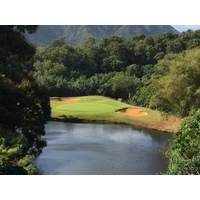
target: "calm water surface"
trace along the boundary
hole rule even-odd
[[[34,163],[41,171],[45,175],[53,174],[56,175],[150,175],[159,174],[166,171],[167,167],[167,161],[162,152],[166,150],[167,147],[171,145],[172,139],[172,135],[158,131],[152,130],[136,129],[130,126],[114,125],[83,124],[56,122],[49,122],[46,126],[46,133],[45,137],[48,145],[43,150],[43,152]]]

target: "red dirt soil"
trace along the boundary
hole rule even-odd
[[[61,98],[57,97],[59,98],[50,98],[52,102],[75,102],[80,100],[80,98]]]
[[[144,112],[137,108],[128,108],[121,110],[117,111],[118,114],[125,114],[131,116],[145,116],[149,114],[146,112]]]

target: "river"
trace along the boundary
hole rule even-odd
[[[170,134],[154,130],[140,129],[124,125],[91,124],[56,122],[48,122],[46,125],[46,133],[45,137],[47,141],[47,147],[43,148],[43,153],[38,157],[34,163],[39,169],[43,175],[121,175],[152,175],[159,174],[162,172],[166,172],[167,166],[167,160],[163,154],[167,147],[171,145],[173,138]]]

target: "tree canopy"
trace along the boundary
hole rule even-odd
[[[38,48],[34,57],[33,63],[34,67],[34,76],[40,84],[46,86],[50,96],[72,96],[96,94],[103,95],[107,95],[114,98],[120,98],[124,101],[132,102],[135,104],[159,109],[168,112],[171,110],[167,99],[173,100],[169,97],[164,97],[168,94],[160,95],[162,86],[168,80],[168,84],[174,85],[176,74],[179,70],[178,66],[173,68],[177,71],[172,71],[169,65],[173,65],[178,62],[176,59],[178,53],[182,53],[186,50],[191,50],[191,54],[194,54],[193,49],[199,46],[200,42],[199,37],[200,31],[187,31],[180,34],[166,33],[146,36],[142,34],[134,35],[127,39],[123,37],[112,36],[103,38],[99,43],[95,42],[94,38],[88,38],[83,45],[75,47],[63,43],[64,37],[54,41],[49,47]],[[179,113],[175,107],[172,109],[175,114],[185,115],[193,113],[185,109],[185,113]],[[162,78],[169,70],[171,74],[174,74],[173,79]],[[180,67],[189,57],[184,58],[184,54],[179,60]],[[189,102],[183,96],[184,91],[182,94],[182,106]],[[184,80],[184,75],[179,76],[180,87],[184,85],[180,83]],[[191,94],[193,86],[187,90],[191,99]],[[164,102],[163,104],[157,97],[162,97]],[[197,108],[192,104],[195,108],[187,108],[194,111]],[[118,90],[123,84],[125,89]],[[179,102],[178,98],[174,103]],[[192,74],[192,69],[188,69]],[[122,83],[122,78],[125,81]],[[166,85],[163,94],[167,87]],[[126,81],[128,77],[130,80]],[[99,80],[96,80],[97,76]],[[137,87],[135,84],[137,81]]]
[[[7,26],[0,26],[0,100],[0,140],[1,138],[0,147],[0,173],[7,173],[5,169],[17,169],[17,161],[28,154],[30,155],[37,156],[42,152],[42,148],[46,145],[46,141],[41,137],[45,134],[44,125],[47,119],[50,115],[50,107],[49,98],[44,87],[38,85],[31,72],[30,73],[31,61],[35,53],[35,47],[29,44],[26,40],[24,34],[25,32],[32,33],[36,32],[37,26]],[[5,139],[12,136],[15,137],[21,134],[24,139],[25,143],[20,144],[20,140],[15,144],[10,144],[5,142]],[[12,156],[9,156],[9,148],[13,148],[15,146],[19,147],[20,151]],[[2,161],[5,157],[9,158],[7,162]]]
[[[159,80],[153,83],[158,87],[157,91],[151,99],[150,106],[155,106],[162,110],[166,112],[172,113],[184,117],[192,115],[197,111],[200,106],[200,82],[199,84],[200,76],[200,49],[199,48],[191,50],[188,50],[176,55],[175,54],[166,56],[165,58],[158,63],[157,68],[158,72],[160,72],[160,76]]]

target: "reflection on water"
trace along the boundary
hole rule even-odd
[[[98,175],[102,174],[109,175],[113,174],[117,175],[124,174],[122,175],[151,174],[159,174],[166,171],[167,167],[167,161],[162,152],[166,149],[167,146],[171,145],[172,136],[163,132],[140,129],[136,129],[132,127],[119,125],[107,125],[66,123],[60,122],[49,122],[46,126],[46,136],[45,136],[48,145],[43,149],[43,153],[38,157],[34,164],[41,170],[42,174],[53,174],[68,175],[72,174],[76,175],[91,174]]]

